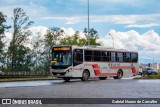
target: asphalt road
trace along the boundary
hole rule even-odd
[[[112,79],[102,80],[93,79],[86,82],[82,82],[81,80],[73,80],[70,82],[65,82],[62,80],[56,80],[42,81],[22,82],[4,82],[0,83],[0,98],[160,98],[160,80],[140,80],[126,79],[116,80]],[[96,104],[92,105],[88,104],[73,104],[69,105],[63,104],[64,105],[56,104],[55,106],[61,107],[62,106],[69,106],[67,107],[73,106],[71,107],[78,106],[88,106],[93,107],[102,106],[121,107],[125,106],[126,107],[130,106],[132,107],[136,106],[147,107],[145,106],[152,107],[152,106],[156,107],[160,106],[160,105],[156,104],[150,105],[152,104],[139,104],[141,105],[133,104],[104,104]],[[48,106],[52,106],[54,105],[46,105]],[[18,105],[14,105],[15,107]],[[26,106],[28,105],[23,105]]]

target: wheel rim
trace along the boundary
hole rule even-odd
[[[121,78],[122,77],[122,73],[120,72],[118,72],[118,78]]]
[[[88,77],[88,73],[85,72],[83,75],[83,76],[86,80]]]

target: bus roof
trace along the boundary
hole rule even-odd
[[[134,51],[123,49],[117,49],[110,47],[96,46],[81,46],[83,47],[77,46],[72,46],[73,49],[77,48],[80,49],[95,50],[111,51],[122,52],[134,52],[138,53],[138,51]]]
[[[138,51],[134,51],[123,49],[116,49],[111,47],[99,46],[79,46],[75,45],[71,46],[61,45],[63,46],[53,46],[56,47],[72,47],[72,49],[80,49],[93,50],[97,50],[110,51],[123,52],[134,52],[138,53]]]

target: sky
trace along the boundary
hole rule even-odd
[[[160,62],[160,29],[159,31],[160,25],[160,0],[89,0],[89,12],[90,12],[89,16],[90,28],[93,28],[97,30],[100,37],[98,41],[102,42],[104,46],[111,47],[118,49],[125,49],[138,51],[139,55],[140,63],[145,63]],[[23,8],[28,16],[29,16],[30,20],[34,21],[34,25],[30,28],[33,33],[36,34],[36,32],[41,32],[42,37],[48,28],[53,27],[59,27],[64,29],[67,35],[72,35],[75,31],[79,31],[83,37],[83,33],[84,28],[87,28],[88,20],[88,12],[87,8],[88,4],[88,0],[0,0],[0,11],[7,15],[7,24],[12,25],[12,21],[13,11],[14,8],[19,7]],[[12,30],[6,33],[7,37],[11,38],[12,34]]]

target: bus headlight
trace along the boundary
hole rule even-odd
[[[65,71],[67,72],[71,72],[72,70],[72,68],[71,68],[67,70]]]
[[[56,65],[54,64],[58,62],[56,61],[51,61],[51,64]]]

